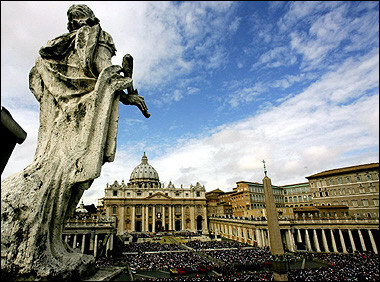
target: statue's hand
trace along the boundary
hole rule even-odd
[[[148,118],[150,117],[150,113],[149,112],[143,97],[139,95],[138,94],[137,90],[135,90],[133,94],[125,94],[125,92],[122,92],[120,96],[120,100],[123,104],[128,105],[133,105],[137,106],[145,117]]]

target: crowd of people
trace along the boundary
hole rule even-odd
[[[162,244],[159,242],[154,242],[146,241],[148,242],[138,243],[132,243],[126,244],[122,247],[122,251],[125,252],[137,252],[139,253],[152,252],[173,251],[184,250],[184,247],[179,244]]]
[[[329,253],[315,253],[305,252],[275,256],[271,254],[269,248],[259,248],[232,241],[194,241],[182,244],[164,244],[156,242],[131,243],[124,246],[124,255],[119,258],[99,258],[96,266],[126,265],[138,271],[165,271],[169,272],[174,269],[185,269],[185,275],[179,275],[169,278],[160,278],[156,281],[168,281],[172,280],[181,281],[273,281],[273,273],[271,267],[272,262],[287,262],[291,264],[297,261],[311,261],[324,263],[324,267],[289,269],[287,273],[289,281],[379,281],[379,255],[372,252],[357,252],[353,254]],[[199,274],[199,265],[206,269],[209,275]],[[145,279],[136,277],[136,281]]]
[[[288,277],[289,281],[379,281],[379,255],[372,252],[357,252],[353,254],[329,253],[330,254],[322,253],[305,253],[305,259],[317,259],[328,263],[327,267],[322,267],[314,269],[309,268],[305,269],[297,269],[288,271]]]
[[[249,245],[240,242],[234,241],[207,241],[193,240],[195,241],[190,241],[184,244],[187,246],[195,250],[217,249],[233,248],[235,249],[238,248],[249,247]]]
[[[194,252],[187,251],[185,252],[156,253],[124,254],[124,259],[132,269],[133,268],[137,270],[153,271],[162,270],[169,271],[172,269],[182,268],[188,273],[193,273],[198,271],[198,266],[202,265],[204,267],[213,267],[215,264],[208,259]]]

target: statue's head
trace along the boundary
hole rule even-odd
[[[93,12],[87,5],[83,4],[76,4],[71,6],[67,12],[68,20],[68,22],[67,27],[70,32],[76,30],[85,25],[91,26],[95,25],[99,23],[99,19],[95,16]]]

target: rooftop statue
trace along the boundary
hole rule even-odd
[[[29,78],[30,89],[40,104],[40,125],[38,135],[38,146],[32,163],[23,170],[5,179],[1,184],[1,269],[16,275],[31,275],[40,279],[57,277],[66,278],[73,273],[80,273],[94,263],[94,258],[74,251],[62,241],[62,233],[64,222],[76,207],[83,193],[100,174],[103,163],[114,161],[116,147],[119,101],[126,105],[136,105],[145,117],[151,116],[143,99],[133,87],[132,75],[133,69],[133,58],[128,54],[123,57],[122,67],[111,63],[111,57],[115,55],[116,50],[112,37],[102,29],[92,10],[85,5],[72,5],[68,11],[68,32],[51,40],[40,49],[35,65],[30,71]]]

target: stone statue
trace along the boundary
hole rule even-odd
[[[67,12],[69,32],[51,40],[40,49],[35,65],[30,71],[29,78],[30,89],[40,104],[40,123],[37,149],[32,163],[22,171],[6,178],[1,184],[1,270],[14,275],[22,275],[45,279],[56,277],[65,278],[85,272],[88,267],[94,264],[94,258],[74,251],[62,241],[62,233],[64,222],[76,207],[83,193],[100,174],[102,165],[115,159],[119,101],[127,105],[136,105],[147,119],[150,115],[143,99],[133,87],[132,75],[133,65],[132,57],[128,55],[124,56],[123,67],[111,64],[111,57],[115,55],[116,50],[111,36],[102,29],[92,10],[85,5],[72,5]],[[122,90],[127,89],[127,94]]]

